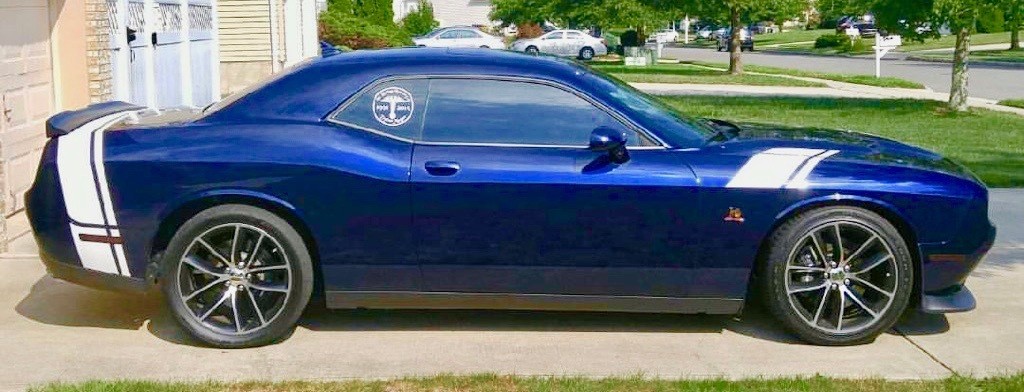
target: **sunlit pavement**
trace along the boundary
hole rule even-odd
[[[740,317],[587,313],[444,311],[342,311],[310,310],[293,336],[279,344],[256,349],[224,350],[201,347],[186,337],[163,308],[161,298],[109,293],[82,288],[46,277],[39,261],[29,255],[34,247],[27,238],[16,243],[10,255],[0,258],[0,356],[0,389],[20,389],[47,381],[122,378],[189,380],[382,378],[399,376],[490,372],[526,375],[644,376],[655,377],[742,377],[822,374],[841,377],[938,378],[954,374],[992,375],[1024,370],[1024,266],[1024,190],[993,190],[990,216],[1001,230],[995,248],[968,282],[980,305],[974,312],[944,316],[908,315],[895,330],[866,346],[833,348],[809,346],[792,339],[758,309],[748,310]]]

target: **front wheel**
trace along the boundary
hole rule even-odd
[[[535,55],[539,54],[539,50],[537,47],[533,46],[530,46],[526,48],[525,51],[527,54]]]
[[[593,59],[594,55],[595,54],[593,49],[589,47],[585,47],[581,49],[579,54],[579,58],[583,60],[589,60]]]
[[[819,345],[851,345],[871,342],[880,334],[894,325],[907,306],[911,295],[914,278],[913,260],[907,245],[895,227],[887,220],[871,211],[853,207],[828,207],[807,212],[793,218],[778,228],[771,237],[767,256],[763,261],[761,273],[763,296],[771,312],[789,330],[804,340]]]
[[[245,205],[222,205],[202,211],[183,224],[169,243],[162,265],[162,290],[176,320],[191,335],[209,345],[222,348],[237,348],[259,346],[275,342],[291,332],[310,298],[313,286],[313,272],[310,254],[301,237],[288,222],[265,210]]]

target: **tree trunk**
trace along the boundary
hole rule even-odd
[[[959,111],[966,111],[968,108],[967,102],[968,94],[968,58],[970,42],[970,30],[967,28],[961,28],[957,33],[953,63],[952,78],[952,82],[948,105],[950,110]]]
[[[730,45],[729,49],[730,53],[730,60],[729,73],[733,75],[739,75],[743,73],[743,66],[741,58],[741,39],[740,41],[742,27],[740,21],[740,11],[738,7],[734,6],[730,9],[731,17],[731,28]]]
[[[1019,32],[1021,27],[1019,21],[1012,26],[1010,38],[1010,50],[1020,50],[1020,45]]]

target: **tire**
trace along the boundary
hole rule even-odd
[[[589,47],[585,47],[581,49],[579,54],[579,58],[583,60],[589,60],[593,59],[594,55],[594,50]]]
[[[525,49],[525,53],[533,55],[538,55],[539,53],[539,49],[536,47],[534,46],[530,46]]]
[[[759,277],[762,298],[773,315],[791,332],[806,342],[819,345],[836,346],[854,345],[872,342],[878,335],[892,327],[907,307],[913,290],[914,274],[913,259],[906,243],[892,224],[874,212],[854,207],[826,207],[802,213],[792,218],[775,230],[769,240],[766,255],[761,259]]]
[[[190,334],[205,344],[220,348],[240,348],[260,346],[276,342],[290,334],[310,299],[314,285],[312,260],[303,239],[293,227],[283,219],[265,210],[245,205],[232,204],[213,207],[198,213],[181,226],[170,241],[161,263],[162,289],[168,304],[177,322]]]

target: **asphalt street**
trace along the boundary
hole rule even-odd
[[[845,377],[880,377],[892,379],[940,378],[956,374],[984,376],[1024,371],[1024,296],[1019,295],[1024,277],[1024,190],[993,190],[990,215],[1000,230],[995,248],[967,282],[978,299],[978,309],[967,313],[931,316],[909,312],[895,329],[871,344],[853,347],[820,347],[803,344],[780,330],[776,322],[754,307],[737,316],[483,311],[330,311],[316,308],[306,313],[294,335],[280,344],[255,349],[225,350],[199,347],[175,325],[158,296],[144,297],[91,290],[48,278],[34,252],[31,240],[15,244],[17,255],[0,256],[0,354],[0,390],[17,389],[52,381],[122,378],[166,380],[328,380],[490,372],[522,375],[643,376],[654,377],[720,377],[731,378],[826,375]]]
[[[745,64],[750,64],[826,72],[856,74],[874,74],[875,66],[873,57],[856,57],[822,56],[760,52],[744,52],[742,57]],[[1024,68],[982,64],[970,64],[969,87],[970,96],[998,100],[1015,98],[1020,99],[1024,98]],[[882,61],[882,75],[897,77],[921,83],[934,91],[948,93],[951,85],[952,64],[904,60],[905,54],[891,53]],[[663,57],[676,58],[685,61],[705,61],[727,63],[729,59],[728,53],[704,48],[664,48]]]

